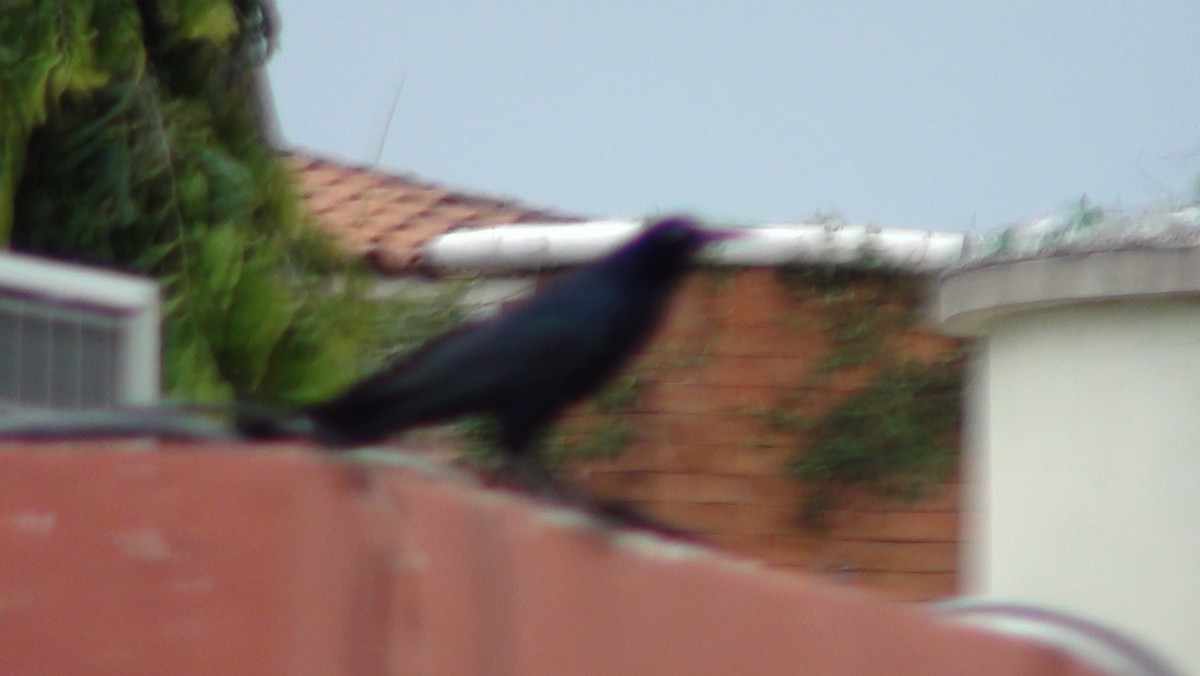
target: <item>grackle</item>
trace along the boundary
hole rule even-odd
[[[304,414],[313,421],[318,438],[333,446],[360,445],[417,425],[473,414],[493,415],[499,424],[499,446],[512,458],[520,457],[564,407],[593,393],[631,357],[658,324],[670,295],[682,278],[693,254],[710,242],[728,237],[729,233],[704,230],[689,218],[673,217],[657,221],[635,239],[600,260],[577,271],[491,320],[465,324],[429,341],[393,365],[361,381],[333,399],[308,408]]]

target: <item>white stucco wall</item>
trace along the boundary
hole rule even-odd
[[[1200,673],[1200,301],[1158,298],[1107,302],[1085,302],[1049,308],[1011,311],[986,322],[973,366],[968,467],[971,484],[964,569],[968,592],[995,598],[1033,603],[1076,613],[1126,631],[1174,661],[1188,673]]]

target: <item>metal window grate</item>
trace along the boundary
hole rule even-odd
[[[121,401],[117,375],[119,357],[118,346],[122,338],[120,315],[105,311],[55,307],[48,304],[0,297],[0,355],[13,355],[19,358],[0,359],[0,400],[4,405],[67,408],[114,406]]]
[[[0,409],[89,408],[152,402],[158,398],[159,355],[157,286],[149,280],[5,253],[0,254]]]

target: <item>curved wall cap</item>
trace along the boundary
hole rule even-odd
[[[931,304],[932,321],[947,333],[963,336],[982,335],[995,318],[1009,313],[1078,303],[1188,297],[1200,298],[1200,243],[1183,247],[1157,247],[1145,246],[1055,255],[959,268],[946,273],[938,280]]]
[[[936,615],[956,623],[974,626],[994,632],[1042,643],[1061,649],[1089,664],[1110,673],[1131,676],[1183,676],[1160,656],[1141,643],[1122,633],[1098,623],[1065,613],[1037,606],[979,598],[962,598],[931,605]]]

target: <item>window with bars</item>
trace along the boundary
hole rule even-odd
[[[159,303],[156,283],[141,278],[11,254],[0,254],[0,409],[91,408],[156,402],[159,384]]]

